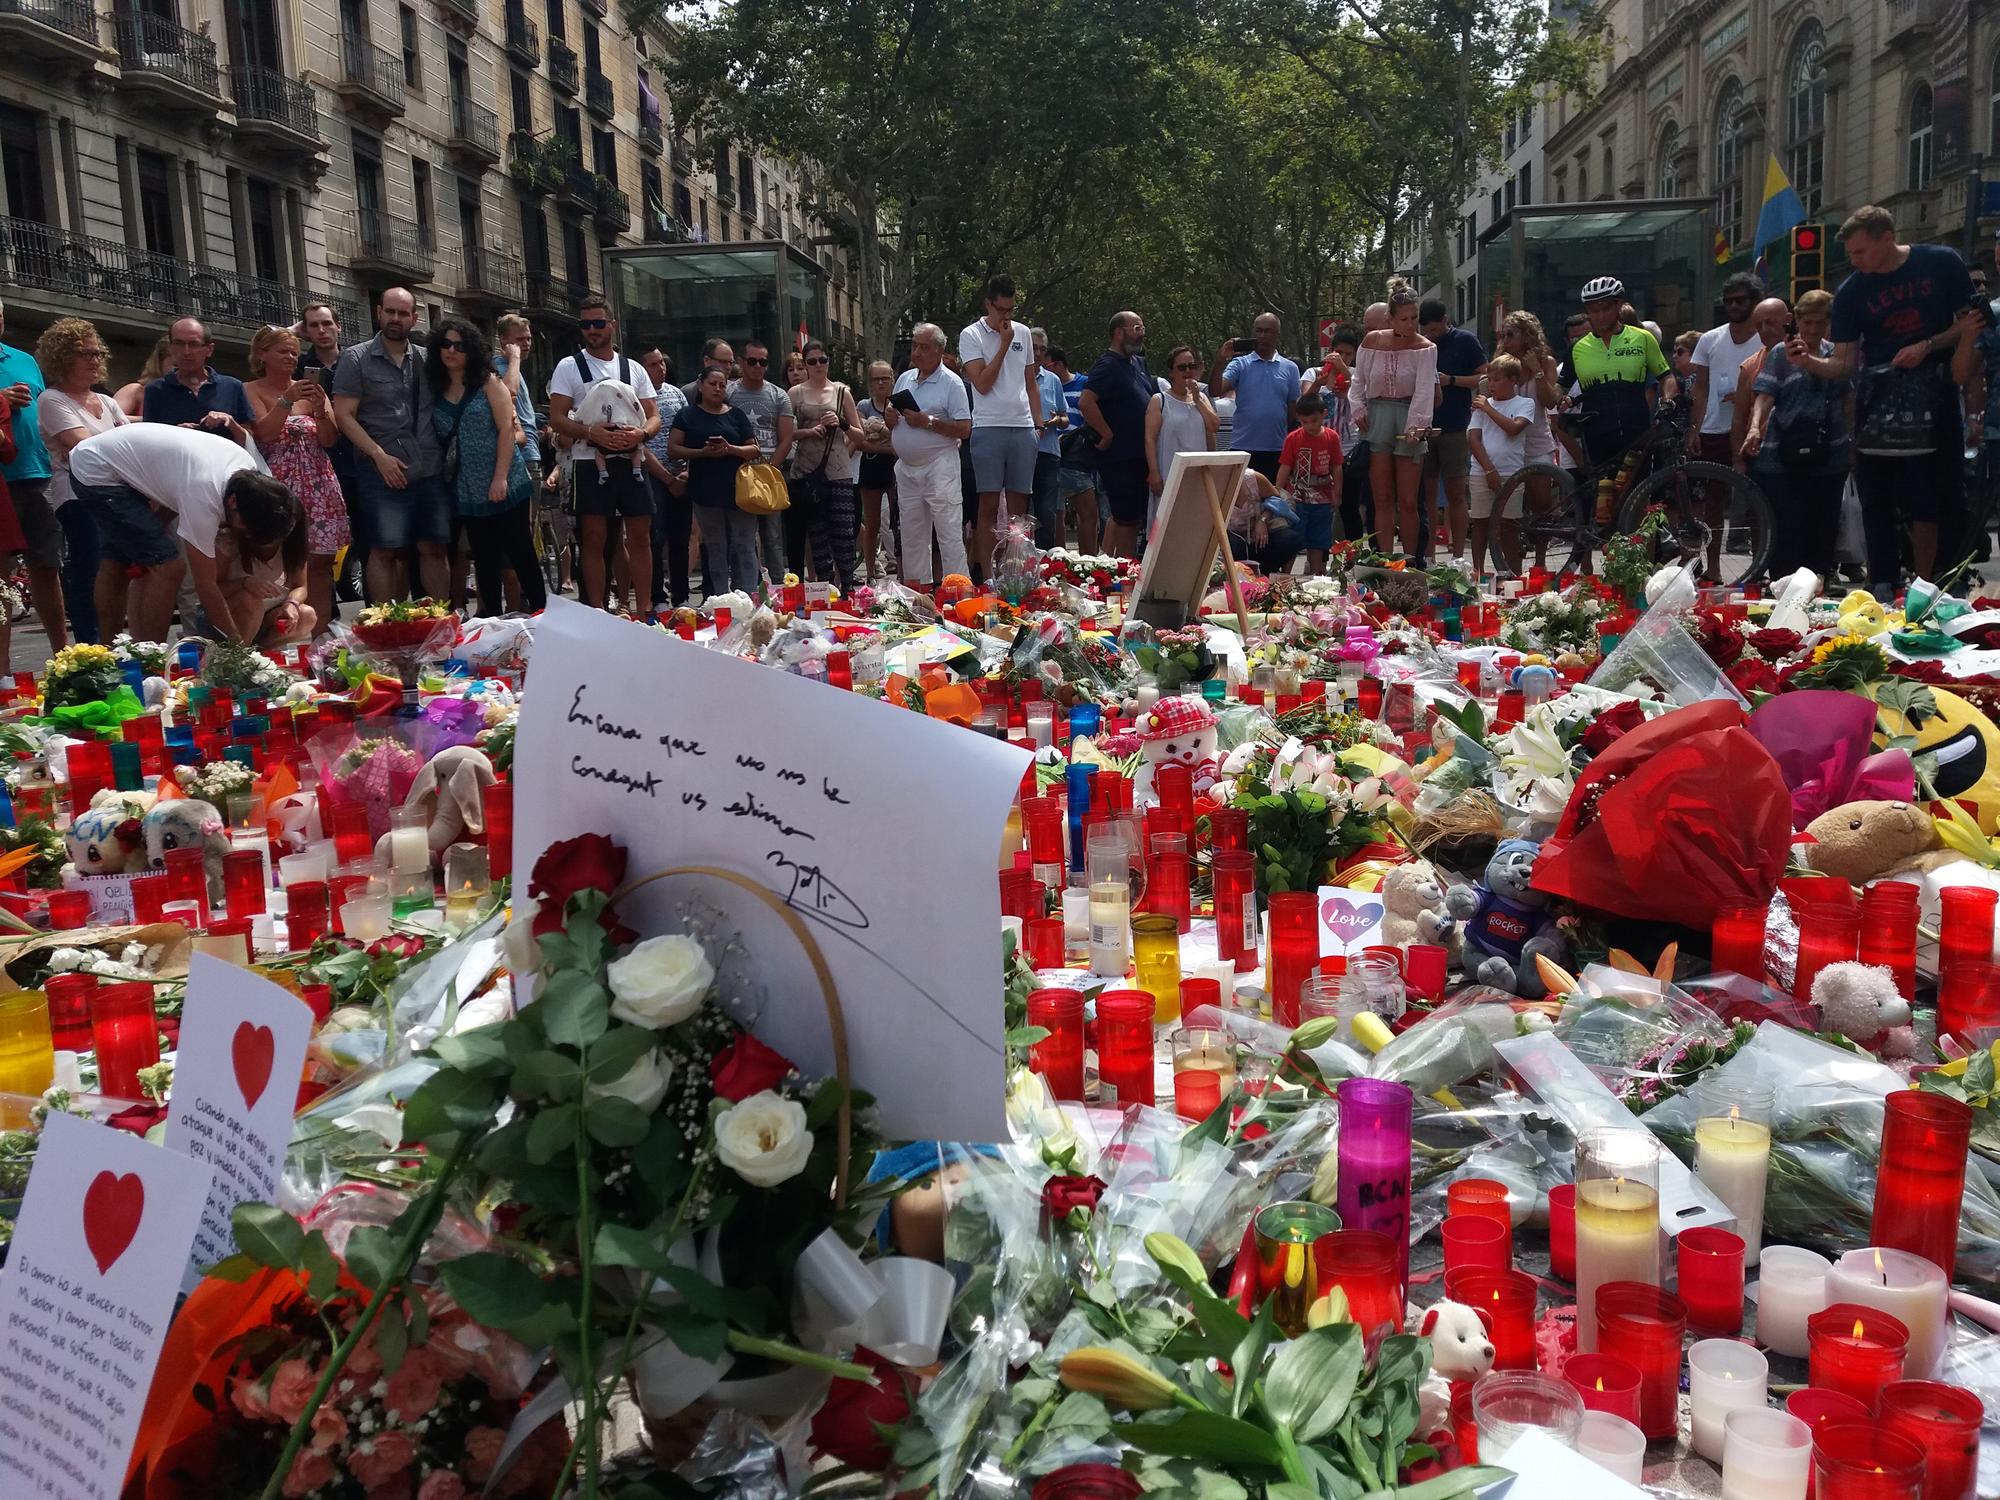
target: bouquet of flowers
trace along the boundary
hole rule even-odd
[[[111,650],[102,646],[78,643],[63,647],[48,663],[45,676],[43,706],[45,712],[108,700],[124,685],[118,659]]]
[[[217,761],[198,765],[179,766],[175,771],[175,779],[188,796],[206,801],[218,809],[226,808],[229,795],[250,791],[255,778],[252,769],[235,761]]]
[[[340,746],[338,735],[322,734],[313,741],[310,749],[332,802],[357,804],[367,810],[371,834],[378,839],[388,831],[390,810],[402,806],[421,769],[424,757],[402,740],[394,737],[353,737],[341,747],[328,752],[329,741]]]
[[[1597,626],[1612,613],[1611,607],[1599,592],[1582,582],[1563,592],[1546,591],[1523,601],[1508,613],[1501,637],[1512,648],[1551,656],[1566,652],[1593,656],[1598,648]]]
[[[1104,554],[1087,554],[1058,547],[1041,554],[1040,569],[1044,579],[1084,589],[1097,599],[1114,586],[1128,585],[1138,578],[1138,564],[1132,559]]]
[[[408,652],[432,653],[450,645],[456,636],[457,618],[446,605],[427,597],[367,606],[349,629],[364,648],[377,653]]]
[[[119,662],[136,661],[140,663],[148,676],[166,676],[169,647],[163,643],[137,641],[127,632],[121,632],[114,639],[111,648]]]
[[[236,641],[210,642],[204,649],[199,680],[210,687],[240,697],[278,697],[286,693],[299,679],[255,647]]]
[[[1151,641],[1133,646],[1133,653],[1140,667],[1150,672],[1163,693],[1174,692],[1191,683],[1200,683],[1213,676],[1218,665],[1207,644],[1205,631],[1198,626],[1179,629],[1162,629],[1156,632]]]

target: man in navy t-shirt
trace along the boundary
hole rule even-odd
[[[1149,495],[1144,433],[1146,409],[1155,388],[1144,363],[1144,322],[1136,312],[1122,311],[1110,321],[1110,346],[1089,373],[1079,400],[1080,416],[1096,436],[1100,490],[1109,513],[1104,530],[1104,549],[1111,554],[1137,557],[1137,540],[1145,522]]]
[[[1961,257],[1945,246],[1900,244],[1890,211],[1870,204],[1853,212],[1838,231],[1854,271],[1835,292],[1831,316],[1832,355],[1823,359],[1808,353],[1795,337],[1786,349],[1790,364],[1830,380],[1859,374],[1853,468],[1863,510],[1870,590],[1885,601],[1895,595],[1901,576],[1901,521],[1907,516],[1916,574],[1933,579],[1958,561],[1964,518],[1961,396],[1951,354],[1977,333],[1978,319],[1967,310],[1975,289]],[[1931,413],[1927,432],[1910,433],[1907,419],[1892,426],[1882,419],[1890,411]]]
[[[1429,298],[1419,308],[1419,331],[1437,347],[1438,394],[1432,422],[1440,431],[1427,447],[1419,494],[1425,518],[1423,537],[1430,541],[1429,507],[1440,479],[1447,502],[1452,558],[1466,553],[1468,529],[1468,480],[1470,457],[1467,433],[1471,417],[1472,397],[1487,366],[1487,353],[1475,334],[1449,324],[1445,303]]]

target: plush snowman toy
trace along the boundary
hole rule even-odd
[[[1154,799],[1153,776],[1155,768],[1164,761],[1185,764],[1193,771],[1194,791],[1199,794],[1211,788],[1218,778],[1217,750],[1218,732],[1216,715],[1201,698],[1186,696],[1164,698],[1140,715],[1135,732],[1140,743],[1142,760],[1134,790],[1140,800]]]

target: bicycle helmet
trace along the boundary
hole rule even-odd
[[[1591,279],[1583,286],[1580,300],[1585,303],[1609,299],[1624,299],[1625,289],[1621,281],[1615,277],[1606,276]]]

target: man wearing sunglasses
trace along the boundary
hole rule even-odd
[[[614,520],[620,525],[614,547],[621,548],[640,619],[650,618],[652,610],[652,496],[638,451],[660,428],[656,389],[645,369],[616,348],[617,323],[602,298],[589,298],[580,306],[578,320],[585,347],[558,362],[548,386],[550,425],[555,434],[571,439],[569,460],[581,551],[583,603],[606,608],[606,550]],[[622,406],[628,419],[580,421],[573,412],[592,413]]]
[[[421,348],[412,348],[417,305],[410,289],[393,287],[382,292],[376,306],[377,336],[342,353],[332,381],[336,424],[357,449],[356,490],[361,532],[368,544],[367,573],[368,597],[375,602],[394,600],[409,592],[407,552],[416,546],[423,590],[435,598],[450,598],[449,553],[454,521],[453,499],[441,476],[443,451],[432,422],[433,398]]]
[[[1765,292],[1762,283],[1751,273],[1739,272],[1726,279],[1720,296],[1725,321],[1704,333],[1697,343],[1691,361],[1692,410],[1700,420],[1691,424],[1687,443],[1690,455],[1728,467],[1736,457],[1730,446],[1739,372],[1743,363],[1761,348],[1761,340],[1753,321],[1754,308]]]
[[[748,417],[761,454],[761,462],[783,470],[796,436],[796,417],[785,387],[767,380],[771,362],[768,345],[752,339],[742,346],[740,378],[729,384],[727,403]],[[757,520],[764,569],[774,584],[782,582],[787,570],[788,543],[786,526],[798,527],[802,519],[787,511],[762,514]],[[802,530],[797,534],[803,547]]]

